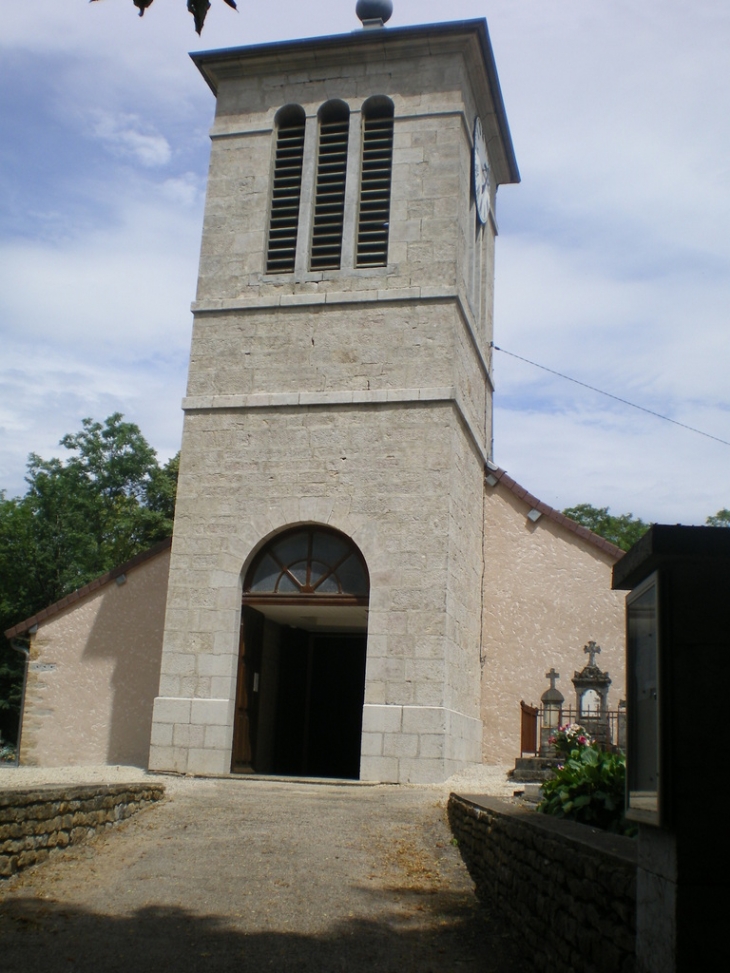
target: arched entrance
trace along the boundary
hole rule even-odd
[[[363,555],[346,535],[327,527],[308,524],[278,533],[256,554],[244,578],[241,635],[232,759],[232,771],[358,779],[365,675],[369,578]]]

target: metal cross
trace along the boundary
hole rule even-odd
[[[554,667],[551,667],[551,670],[544,675],[551,681],[550,689],[555,691],[555,681],[560,678],[560,674],[555,671]]]
[[[584,648],[584,652],[589,654],[589,661],[588,665],[591,667],[596,667],[595,656],[601,652],[601,648],[597,645],[595,641],[589,641]]]

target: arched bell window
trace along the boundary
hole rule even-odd
[[[394,123],[394,106],[392,101],[384,96],[375,96],[365,101],[362,111],[362,164],[358,221],[356,267],[374,267],[387,265],[393,152]]]
[[[350,109],[343,101],[333,100],[324,104],[319,111],[319,138],[314,213],[312,230],[310,264],[310,271],[340,269],[342,246],[349,132]]]
[[[277,133],[267,250],[266,273],[286,273],[294,271],[295,265],[302,178],[305,128],[305,111],[300,105],[288,105],[277,112]]]
[[[319,525],[294,528],[277,535],[259,551],[250,566],[244,581],[244,602],[248,604],[264,603],[275,598],[280,603],[285,600],[300,604],[306,599],[318,604],[367,604],[369,592],[369,579],[367,567],[361,553],[349,538],[337,531]]]

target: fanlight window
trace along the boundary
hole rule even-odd
[[[333,531],[320,528],[297,528],[275,537],[255,558],[248,572],[244,586],[244,595],[268,597],[273,595],[295,597],[367,599],[369,591],[369,580],[366,566],[360,553],[346,537]]]

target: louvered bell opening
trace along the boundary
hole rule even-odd
[[[387,256],[393,149],[393,116],[366,118],[364,122],[362,167],[356,262],[357,267],[386,266]]]
[[[266,273],[292,273],[295,268],[296,249],[301,188],[305,125],[303,117],[280,125],[277,141],[270,218],[266,269]]]
[[[311,270],[340,269],[343,228],[349,121],[348,117],[320,122],[320,134],[310,266]]]

